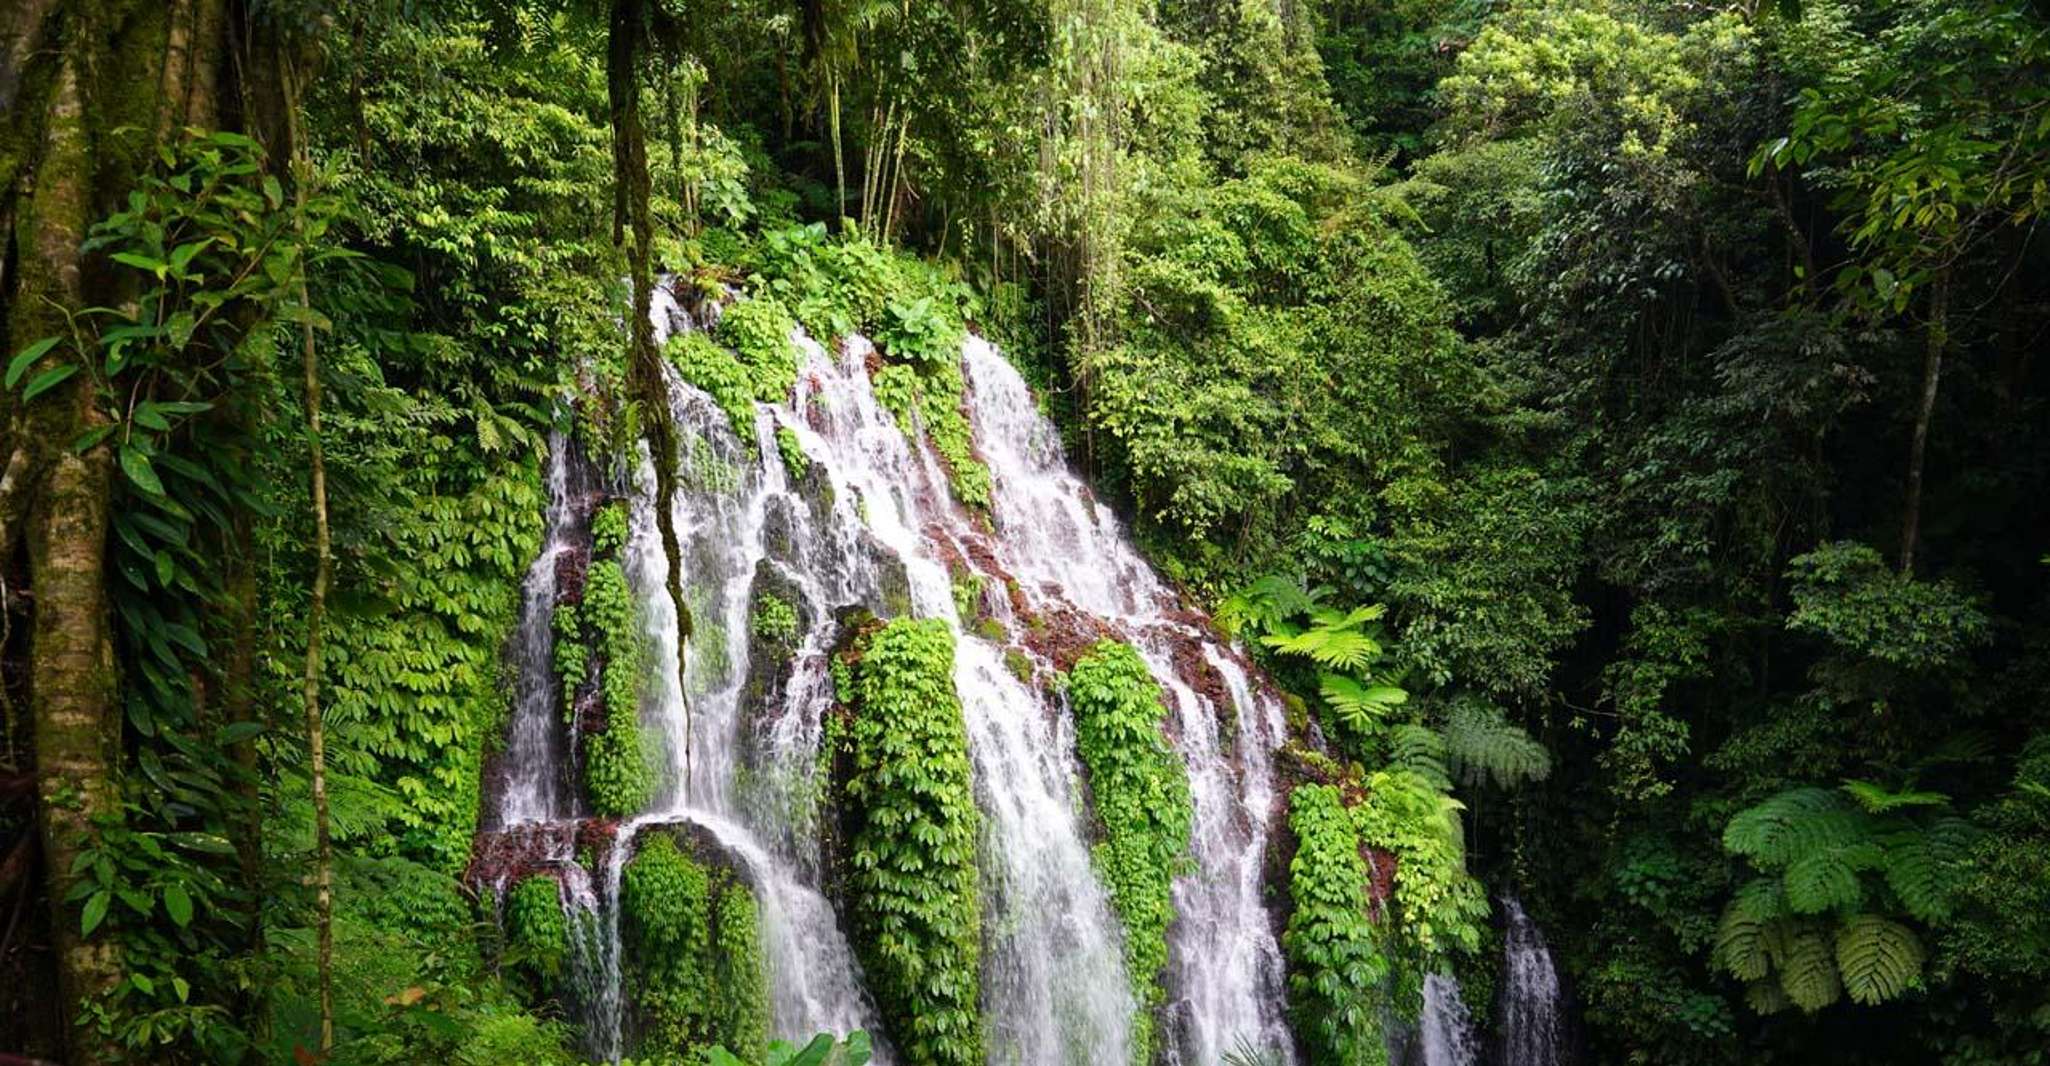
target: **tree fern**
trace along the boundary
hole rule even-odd
[[[1445,746],[1450,766],[1471,784],[1490,778],[1500,787],[1508,788],[1547,777],[1551,769],[1550,754],[1520,727],[1506,720],[1500,709],[1481,701],[1468,699],[1456,702],[1448,715],[1444,731]]]
[[[1846,921],[1836,933],[1835,956],[1843,987],[1853,1001],[1865,1005],[1874,1005],[1896,998],[1919,980],[1924,958],[1923,949],[1913,930],[1878,915],[1860,914]]]
[[[1841,789],[1854,798],[1868,813],[1879,814],[1910,807],[1948,805],[1949,797],[1941,793],[1905,788],[1899,791],[1892,791],[1874,783],[1861,780],[1845,780]]]
[[[1364,683],[1347,675],[1325,671],[1320,678],[1321,694],[1342,723],[1363,733],[1371,733],[1377,730],[1381,722],[1394,708],[1407,702],[1409,694],[1401,688],[1393,685]]]
[[[1389,735],[1388,765],[1391,769],[1408,771],[1440,792],[1451,789],[1451,781],[1446,764],[1446,748],[1443,734],[1428,727],[1411,723],[1394,726]]]
[[[1820,924],[1808,922],[1791,931],[1787,938],[1780,966],[1781,985],[1793,1004],[1810,1013],[1831,1005],[1841,997],[1842,987],[1830,939]]]
[[[1865,898],[1858,874],[1881,865],[1883,852],[1876,844],[1863,843],[1842,847],[1824,848],[1801,856],[1788,865],[1784,877],[1787,905],[1793,912],[1807,914],[1856,909]]]
[[[1739,980],[1757,981],[1766,977],[1770,969],[1770,954],[1767,949],[1768,928],[1782,920],[1785,906],[1783,892],[1778,878],[1760,878],[1744,886],[1726,906],[1713,941],[1711,963]]]
[[[1764,868],[1776,869],[1814,851],[1853,843],[1866,834],[1866,826],[1862,812],[1853,807],[1840,792],[1818,788],[1799,788],[1782,792],[1734,816],[1725,829],[1723,841],[1727,850],[1750,858]]]

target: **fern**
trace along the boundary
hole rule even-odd
[[[1783,792],[1735,815],[1725,829],[1723,841],[1727,851],[1746,856],[1766,869],[1778,869],[1803,856],[1822,849],[1850,844],[1865,835],[1867,827],[1861,812],[1851,807],[1840,793],[1822,788],[1798,788]]]
[[[1898,997],[1919,980],[1925,955],[1920,941],[1908,927],[1876,915],[1865,914],[1852,917],[1838,931],[1835,942],[1836,963],[1844,989],[1854,1002],[1865,1005],[1875,1005]]]
[[[1941,793],[1914,790],[1909,788],[1896,792],[1889,791],[1880,785],[1861,780],[1845,780],[1841,789],[1853,797],[1867,813],[1881,814],[1903,808],[1927,806],[1948,806],[1949,797]]]
[[[1877,867],[1882,864],[1883,850],[1872,843],[1817,850],[1796,859],[1788,866],[1784,877],[1787,905],[1793,912],[1805,914],[1854,910],[1864,901],[1859,872]]]
[[[1741,888],[1726,907],[1713,942],[1711,960],[1714,965],[1741,980],[1756,981],[1764,978],[1769,971],[1774,952],[1767,947],[1786,912],[1785,893],[1780,878],[1766,877],[1753,880]]]
[[[1830,939],[1820,926],[1812,923],[1804,923],[1788,934],[1780,967],[1781,983],[1789,999],[1804,1011],[1812,1013],[1835,1003],[1841,997],[1842,987]]]
[[[1793,1005],[1781,984],[1774,980],[1758,980],[1746,986],[1746,1001],[1757,1014],[1770,1015],[1786,1010]]]
[[[1446,766],[1446,750],[1444,737],[1437,731],[1421,725],[1405,723],[1394,727],[1389,738],[1388,766],[1392,770],[1407,771],[1440,792],[1451,790],[1451,779]]]
[[[1306,590],[1293,579],[1271,574],[1257,580],[1251,585],[1226,597],[1213,613],[1213,620],[1226,635],[1235,637],[1248,626],[1264,631],[1270,630],[1290,618],[1309,613],[1316,609],[1324,590]]]
[[[1306,656],[1324,667],[1364,671],[1377,662],[1383,651],[1380,643],[1368,634],[1352,628],[1335,628],[1319,625],[1300,632],[1278,631],[1262,638],[1262,643],[1285,654]]]
[[[1377,730],[1383,718],[1394,708],[1407,702],[1410,694],[1394,685],[1364,683],[1349,676],[1326,671],[1320,678],[1320,692],[1340,721],[1351,728],[1369,734]]]
[[[1551,764],[1549,753],[1520,727],[1506,720],[1500,709],[1481,701],[1468,699],[1455,703],[1447,719],[1444,731],[1445,746],[1451,767],[1470,783],[1491,779],[1500,787],[1512,788],[1524,783],[1543,780],[1550,774]]]

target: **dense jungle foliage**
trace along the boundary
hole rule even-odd
[[[744,426],[799,373],[789,331],[875,340],[874,389],[904,427],[929,435],[960,501],[986,510],[992,489],[962,413],[961,337],[972,328],[1024,369],[1082,471],[1183,595],[1246,645],[1289,696],[1272,893],[1299,1056],[1315,1065],[1377,1062],[1429,973],[1457,974],[1482,1015],[1497,980],[1502,893],[1542,921],[1570,987],[1579,1056],[1589,1063],[2050,1063],[2050,369],[2041,358],[2050,310],[2050,8],[2037,0],[960,0],[11,0],[0,7],[0,408],[0,1053],[65,1062],[578,1063],[559,989],[577,935],[543,877],[493,898],[467,879],[488,760],[503,742],[521,578],[541,544],[549,431],[603,456],[650,446],[660,493],[732,475],[678,450],[661,383],[665,360]],[[867,627],[837,665],[843,714],[827,724],[858,949],[907,1063],[982,1063],[974,793],[945,626],[900,617]],[[637,1010],[679,1062],[863,1062],[869,1038],[771,1047],[755,898],[734,872],[659,834],[625,871]],[[1104,642],[1061,677],[1137,1004],[1159,1006],[1173,879],[1187,869],[1188,795],[1158,694],[1130,647]],[[654,653],[638,635],[618,509],[599,515],[583,603],[552,618],[565,693],[597,686],[588,800],[602,814],[632,814],[650,795],[636,716]],[[746,296],[717,326],[656,348],[644,314],[658,272],[694,299]],[[789,644],[795,609],[768,595],[750,623],[758,642]]]

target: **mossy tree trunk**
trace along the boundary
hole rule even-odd
[[[185,126],[212,126],[229,37],[226,0],[102,0],[80,3],[26,0],[0,15],[0,222],[5,225],[12,263],[0,281],[0,315],[9,356],[43,337],[72,337],[69,315],[93,305],[117,306],[134,296],[82,247],[92,222],[128,192],[161,137]],[[28,604],[31,640],[25,664],[35,757],[40,838],[53,913],[54,956],[62,1009],[75,1019],[81,1003],[108,990],[120,976],[118,951],[112,938],[83,936],[78,904],[66,901],[75,883],[74,861],[105,824],[119,819],[120,713],[108,594],[108,542],[114,466],[106,443],[74,452],[70,443],[107,420],[87,374],[77,374],[28,404],[12,389],[0,401],[5,418],[0,441],[0,564],[25,551],[30,588],[8,600]],[[91,1027],[69,1026],[72,1063],[113,1062],[116,1051]],[[60,344],[28,377],[76,356]]]

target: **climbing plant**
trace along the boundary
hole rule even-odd
[[[1161,733],[1165,711],[1157,683],[1136,651],[1128,644],[1104,640],[1079,661],[1068,675],[1067,692],[1075,720],[1077,752],[1086,770],[1102,839],[1092,854],[1124,928],[1126,964],[1140,1010],[1134,1041],[1134,1061],[1143,1065],[1153,1059],[1153,1015],[1166,1001],[1167,928],[1173,919],[1171,880],[1188,870],[1192,808],[1186,770]]]
[[[851,684],[854,712],[841,739],[848,769],[838,791],[851,825],[845,846],[856,947],[900,1054],[913,1064],[973,1066],[983,1059],[979,964],[981,931],[976,846],[979,819],[973,799],[966,731],[953,685],[953,637],[942,621],[901,618],[878,627],[857,646]]]
[[[1349,1066],[1387,1062],[1381,1028],[1382,984],[1390,972],[1374,925],[1384,913],[1369,896],[1372,879],[1362,856],[1362,842],[1338,787],[1321,784],[1299,785],[1289,796],[1289,827],[1296,840],[1296,853],[1290,863],[1289,891],[1293,907],[1281,942],[1290,963],[1290,1002],[1315,1066]]]

